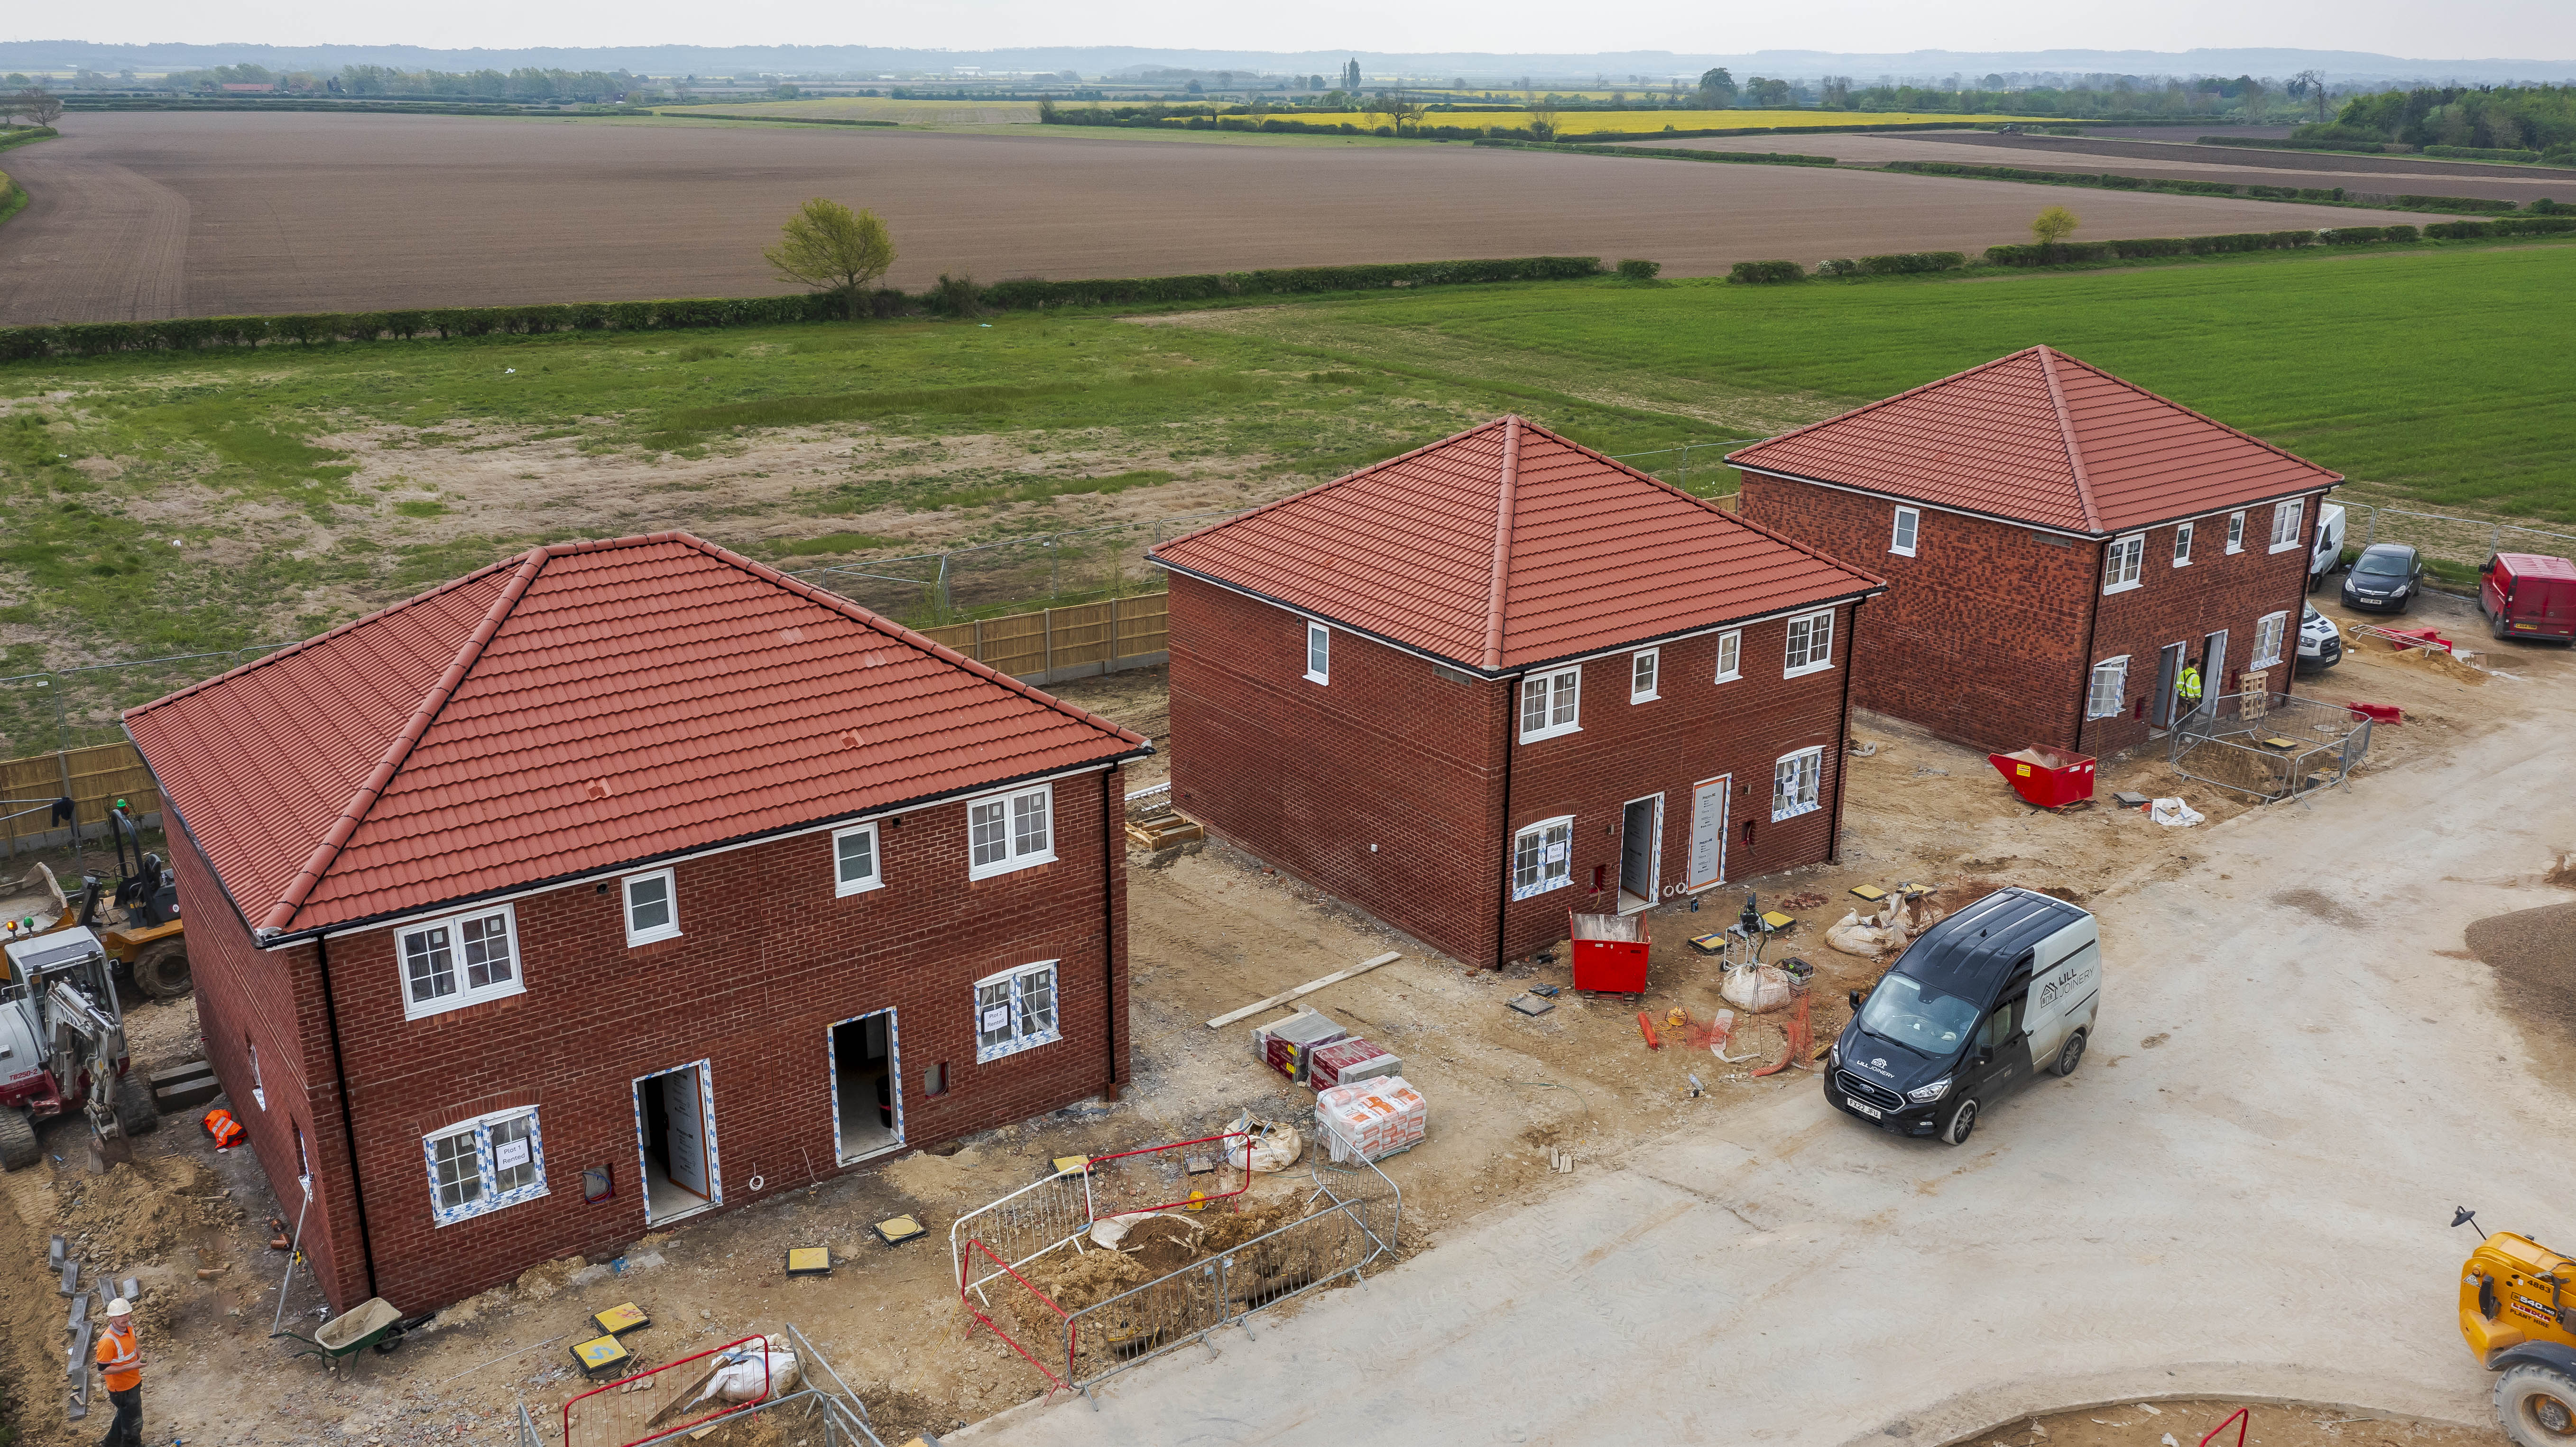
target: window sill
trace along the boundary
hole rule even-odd
[[[1742,674],[1738,671],[1719,674],[1713,679],[1714,683],[1719,684],[1741,680]]]
[[[2243,546],[2240,544],[2229,546],[2223,550],[2228,555],[2234,555],[2244,551]]]
[[[977,1060],[979,1064],[989,1063],[1053,1043],[1062,1038],[1060,1030],[1052,1030],[999,1045],[978,1047]]]
[[[2101,590],[2104,596],[2108,596],[2134,590],[2143,586],[2143,579],[2108,585]]]
[[[2191,566],[2191,560],[2188,558],[2178,558],[2173,560],[2171,566],[2177,569]]]
[[[1570,872],[1568,875],[1527,887],[1516,886],[1511,898],[1516,902],[1543,894],[1559,888],[1570,887],[1572,880]]]
[[[2286,542],[2272,544],[2267,551],[2274,554],[2300,549],[2304,545],[2301,541],[2294,540]]]
[[[1659,693],[1650,692],[1642,694],[1632,694],[1630,701],[1632,705],[1658,701],[1660,697]]]
[[[2278,655],[2270,658],[2261,658],[2255,659],[2248,663],[2247,668],[2256,670],[2277,667],[2282,661]]]
[[[972,882],[988,879],[1055,862],[1057,857],[1051,849],[1045,853],[1017,858],[985,866],[970,866],[969,878]]]
[[[1576,733],[1581,731],[1581,727],[1578,723],[1553,727],[1533,732],[1524,732],[1517,737],[1520,744],[1529,744]]]
[[[683,933],[677,926],[651,930],[640,934],[630,932],[625,936],[627,947],[632,949],[681,938]]]
[[[510,1195],[451,1209],[433,1208],[434,1228],[442,1228],[484,1216],[546,1196],[550,1192],[546,1186],[538,1185]]]
[[[1911,558],[1917,556],[1916,549],[1891,547],[1888,551],[1889,555]]]
[[[1785,668],[1782,677],[1786,679],[1791,679],[1831,670],[1834,666],[1833,661],[1829,659],[1821,662],[1811,663],[1794,668]]]
[[[1810,813],[1819,811],[1822,807],[1821,802],[1807,802],[1784,811],[1776,809],[1770,816],[1771,822],[1781,822]]]
[[[527,993],[524,984],[515,980],[509,989],[487,989],[475,993],[446,996],[429,1003],[414,1003],[406,992],[404,1011],[406,1020],[421,1020],[453,1013],[473,1006],[487,1004]]]
[[[1302,675],[1305,680],[1320,685],[1329,685],[1329,674],[1319,674],[1309,671]]]
[[[885,887],[881,876],[872,876],[866,879],[855,882],[836,882],[835,898],[845,898],[877,890]]]

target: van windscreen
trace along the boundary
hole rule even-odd
[[[1858,1022],[1867,1033],[1901,1044],[1931,1058],[1954,1053],[1978,1019],[1979,1005],[1963,997],[1939,993],[1919,980],[1898,972],[1887,975],[1865,1003]]]

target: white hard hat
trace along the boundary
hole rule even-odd
[[[111,1318],[127,1316],[131,1314],[131,1308],[129,1303],[123,1296],[111,1300],[106,1309],[106,1314]]]

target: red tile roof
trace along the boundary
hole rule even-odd
[[[2335,485],[2341,476],[2043,345],[2032,348],[1737,451],[1727,459],[1734,465],[2083,534],[2107,535]]]
[[[686,534],[543,547],[128,713],[125,725],[234,902],[258,932],[291,934],[401,914],[1152,751],[1143,737],[1013,680],[849,602]]]
[[[1743,619],[1878,591],[1882,582],[1521,419],[1508,416],[1159,546],[1150,556],[1161,564],[1488,674],[1499,674]]]

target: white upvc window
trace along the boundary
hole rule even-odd
[[[2282,649],[2289,615],[2285,610],[2266,615],[2258,620],[2253,642],[2252,655],[2249,666],[2255,668],[2266,668],[2280,664],[2282,657]]]
[[[2129,658],[2123,656],[2098,662],[2091,670],[2085,714],[2088,719],[2112,717],[2121,712],[2125,695],[2125,674]]]
[[[1775,779],[1771,818],[1776,822],[1820,809],[1820,791],[1822,747],[1813,747],[1782,756],[1775,764]]]
[[[1895,509],[1889,552],[1908,557],[1916,557],[1921,513],[1918,509],[1900,506]]]
[[[1306,664],[1304,676],[1307,680],[1320,684],[1329,684],[1330,629],[1324,624],[1310,619],[1306,625]]]
[[[1715,681],[1721,683],[1740,678],[1742,630],[1730,630],[1719,635],[1717,642],[1717,660]]]
[[[1579,730],[1580,666],[1527,677],[1522,681],[1519,742],[1529,743]]]
[[[2140,587],[2143,554],[2146,538],[2142,532],[2115,539],[2107,548],[2103,593],[2108,594]]]
[[[1644,649],[1631,655],[1631,703],[1640,703],[1658,699],[1659,649]]]
[[[266,1107],[264,1088],[256,1043],[246,1039],[245,1043],[252,1082],[252,1094],[255,1104],[264,1111]]]
[[[1571,844],[1573,816],[1562,816],[1533,824],[1514,836],[1512,898],[1517,901],[1572,883]]]
[[[2195,524],[2186,520],[2177,527],[2172,565],[2178,567],[2190,566]]]
[[[1796,677],[1831,667],[1831,652],[1834,616],[1831,610],[1792,618],[1787,621],[1784,677]]]
[[[398,929],[396,941],[397,964],[401,972],[406,1018],[419,1018],[475,1003],[525,992],[516,946],[514,911],[507,904]]]
[[[1054,861],[1051,814],[1051,784],[973,800],[968,805],[970,832],[970,879],[977,879]]]
[[[2275,504],[2273,509],[2270,551],[2275,553],[2299,547],[2301,543],[2301,527],[2304,509],[2304,499],[2294,499]]]
[[[975,984],[977,1061],[987,1062],[1059,1039],[1056,961],[1045,961],[986,977]]]
[[[675,876],[671,868],[625,877],[621,882],[626,942],[631,947],[679,937],[682,932],[677,917]]]
[[[2242,551],[2246,522],[2246,513],[2240,510],[2230,514],[2225,552],[2232,554]]]
[[[882,882],[878,826],[871,822],[835,831],[833,838],[836,896],[847,896],[879,888]]]
[[[444,1226],[548,1194],[537,1108],[519,1107],[486,1114],[424,1136],[424,1152],[435,1225]]]

